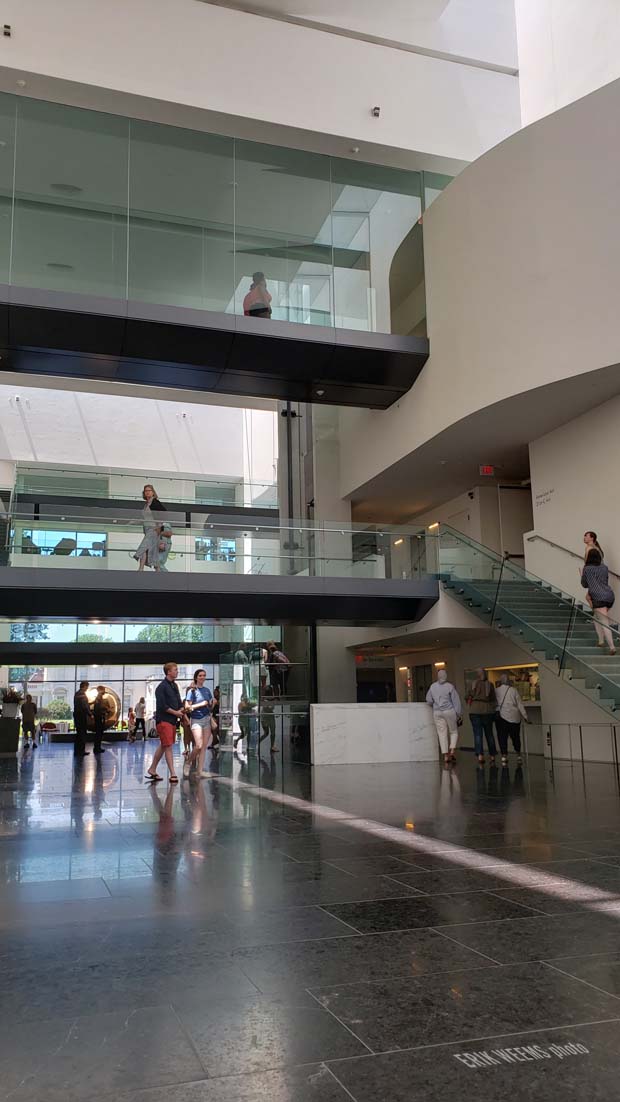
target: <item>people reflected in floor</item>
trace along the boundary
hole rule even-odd
[[[73,833],[78,836],[83,834],[84,830],[84,819],[86,798],[87,776],[87,770],[82,760],[78,759],[75,764],[72,781],[70,800],[70,817]]]
[[[87,691],[89,687],[89,682],[85,680],[80,682],[79,688],[74,697],[73,714],[75,730],[74,747],[74,755],[77,757],[83,757],[87,755],[86,746],[88,723],[91,715],[90,706],[87,696]]]
[[[267,666],[269,673],[270,684],[276,697],[285,696],[287,692],[291,663],[287,655],[280,649],[279,649],[274,641],[267,642],[267,649],[268,655]]]
[[[484,739],[486,739],[491,764],[494,765],[497,752],[494,733],[494,719],[496,708],[496,699],[494,686],[492,685],[484,668],[478,668],[476,672],[477,676],[470,686],[468,692],[467,699],[470,720],[474,734],[475,752],[481,765],[485,763],[484,750]]]
[[[105,805],[105,791],[102,759],[100,755],[96,760],[92,791],[92,798],[93,816],[95,821],[100,821],[103,817],[103,809]]]
[[[93,749],[95,755],[100,755],[105,752],[102,743],[105,731],[107,716],[107,711],[104,699],[106,688],[103,684],[97,687],[97,695],[93,704],[94,728],[94,745]]]
[[[251,286],[243,301],[243,307],[244,315],[257,318],[271,318],[272,314],[272,296],[267,288],[266,279],[265,275],[261,270],[253,273]]]
[[[169,787],[163,803],[155,785],[150,785],[150,792],[153,808],[159,819],[154,841],[153,864],[153,878],[159,889],[162,902],[169,903],[176,894],[176,883],[181,852],[173,811],[175,787]]]
[[[237,749],[239,742],[246,742],[246,752],[250,751],[250,741],[251,719],[254,709],[254,705],[244,692],[240,698],[238,706],[238,721],[240,734],[233,739],[233,749]]]
[[[221,735],[220,728],[220,685],[214,687],[213,700],[211,712],[211,724],[212,738],[211,747],[213,751],[217,750],[220,744],[220,739]]]
[[[174,764],[173,749],[176,739],[177,726],[185,712],[176,680],[178,673],[178,666],[176,662],[168,662],[163,665],[164,678],[155,689],[156,709],[155,717],[157,733],[161,743],[156,750],[146,776],[151,782],[158,782],[164,779],[156,771],[162,757],[165,757],[169,772],[169,780],[171,784],[179,783]]]
[[[189,778],[193,769],[197,779],[209,776],[204,770],[205,755],[207,749],[211,744],[211,711],[213,698],[210,688],[205,684],[206,670],[201,668],[195,671],[193,681],[186,694],[185,705],[191,728],[193,747],[184,764],[184,777]]]
[[[456,748],[458,740],[458,725],[462,718],[462,707],[459,695],[455,687],[449,680],[445,669],[439,669],[436,682],[430,686],[425,700],[433,708],[433,718],[441,750],[446,765],[456,762]]]
[[[270,742],[270,750],[271,754],[277,753],[278,749],[276,745],[275,697],[272,686],[267,686],[264,691],[261,701],[260,708],[260,722],[262,730],[262,734],[260,738],[259,746],[265,739],[269,738]]]

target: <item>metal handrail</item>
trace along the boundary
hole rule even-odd
[[[544,542],[555,549],[560,550],[583,563],[584,561],[584,557],[568,548],[536,533],[533,534],[533,535],[526,537],[528,542],[532,542],[536,540]],[[620,580],[620,574],[608,567],[608,572]]]

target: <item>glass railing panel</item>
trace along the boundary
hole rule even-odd
[[[137,120],[7,94],[0,109],[0,217],[0,237],[6,270],[0,279],[24,286],[240,314],[263,305],[273,320],[367,331],[421,333],[425,315],[420,219],[422,212],[422,174]],[[400,248],[411,234],[416,260],[393,265]],[[430,179],[425,191],[427,204],[439,190]],[[13,221],[12,272],[7,271]],[[13,190],[13,152],[16,148],[15,186]]]
[[[576,604],[566,640],[562,674],[565,680],[570,680],[574,687],[586,691],[596,702],[605,701],[620,709],[620,631],[614,610],[592,609]]]
[[[93,469],[73,467],[54,468],[44,465],[19,463],[16,469],[14,495],[17,504],[21,495],[41,495],[42,500],[47,496],[86,497],[91,501],[127,500],[135,502],[140,509],[143,485],[154,477],[146,472],[124,471],[120,469]],[[277,509],[277,483],[242,478],[216,479],[163,475],[157,478],[157,490],[161,499],[183,504],[209,505],[214,504],[240,508],[250,505]]]
[[[9,283],[13,210],[13,181],[15,146],[16,105],[15,98],[4,94],[0,94],[0,283]]]
[[[304,324],[333,325],[333,300],[332,277],[333,268],[330,175],[330,159],[322,155],[245,141],[235,141],[236,232],[235,237],[235,293],[231,308],[238,314],[251,314],[259,322],[264,317]]]
[[[496,595],[493,619],[494,626],[511,633],[512,637],[530,650],[534,651],[548,663],[555,663],[556,672],[561,666],[565,644],[574,613],[574,602],[544,588],[537,579],[533,579],[520,568],[505,559]]]
[[[419,579],[434,572],[434,546],[419,529],[349,528],[327,521],[310,528],[309,522],[290,522],[274,526],[268,519],[263,525],[259,517],[246,521],[214,520],[188,525],[185,512],[167,510],[160,518],[172,534],[150,547],[158,567],[170,571],[189,571],[197,573],[228,573],[386,579],[402,580]],[[82,507],[72,510],[65,505],[48,507],[50,516],[40,509],[37,518],[22,516],[17,506],[9,531],[9,555],[11,566],[70,567],[78,569],[136,569],[141,555],[146,550],[144,525],[138,508],[134,514],[116,515],[103,508],[88,516]],[[466,548],[464,553],[476,560],[478,553]],[[482,567],[473,572],[480,576]]]
[[[392,332],[392,315],[399,299],[411,294],[418,276],[410,271],[406,277],[406,287],[397,288],[391,277],[391,268],[398,249],[420,218],[422,211],[420,174],[346,159],[332,158],[332,214],[334,257],[334,298],[336,326],[349,329],[385,332]]]
[[[234,292],[234,168],[233,139],[179,128],[132,120],[130,130],[129,299],[224,312],[229,308]]]
[[[15,166],[15,196],[11,282],[18,285],[68,292],[88,293],[125,300],[127,296],[127,233],[128,143],[129,121],[120,117],[19,97],[17,102],[17,136]]]
[[[221,656],[219,669],[221,701],[220,724],[223,745],[243,756],[279,754],[287,761],[309,762],[309,708],[313,693],[310,662],[288,658],[287,664],[280,663],[281,651],[272,652],[255,644],[243,643],[232,656]],[[301,629],[299,641],[303,645],[307,638],[307,630]]]

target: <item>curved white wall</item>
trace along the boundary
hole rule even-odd
[[[346,496],[468,414],[533,388],[620,363],[620,329],[617,318],[620,295],[620,83],[616,82],[515,134],[462,172],[430,207],[424,218],[426,278],[431,357],[413,389],[388,412],[342,411],[341,493]]]

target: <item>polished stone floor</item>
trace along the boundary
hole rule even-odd
[[[512,1102],[599,1100],[617,1098],[620,1073],[620,795],[616,772],[607,766],[549,768],[538,758],[519,768],[477,770],[473,755],[464,753],[455,772],[433,765],[327,767],[315,770],[221,752],[207,781],[149,786],[143,778],[153,745],[111,746],[100,761],[90,755],[75,769],[69,747],[54,746],[0,760],[0,952],[1,964],[0,1100],[15,1102],[347,1102],[444,1102],[468,1091],[480,1102],[509,1096]]]

